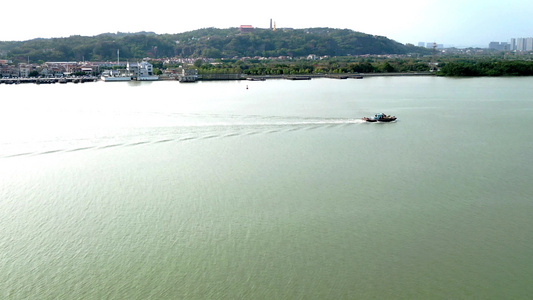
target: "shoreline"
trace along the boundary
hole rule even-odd
[[[272,79],[301,80],[309,80],[317,78],[342,79],[362,79],[366,77],[384,77],[407,76],[435,76],[435,73],[427,72],[419,72],[415,73],[356,73],[334,74],[310,74],[288,75],[256,75],[234,74],[200,74],[197,81],[231,81],[238,80],[261,81]],[[36,84],[75,83],[96,82],[101,81],[97,76],[87,76],[85,77],[64,77],[42,78],[0,78],[0,84],[7,84],[5,85],[32,83]],[[178,77],[164,76],[160,76],[158,80],[154,81],[169,81],[174,80],[178,81]]]
[[[413,76],[435,76],[436,74],[432,72],[418,72],[414,73],[354,73],[332,74],[308,74],[274,75],[256,75],[234,74],[200,74],[197,81],[232,80],[240,80],[261,81],[271,79],[302,80],[308,80],[316,78],[345,79],[362,79],[366,77],[390,77]],[[167,79],[160,79],[161,80],[169,80]]]

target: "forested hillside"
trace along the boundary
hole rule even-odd
[[[88,37],[84,36],[73,36],[66,38],[38,39],[16,42],[0,42],[0,59],[10,59],[16,62],[30,60],[34,62],[39,61],[99,61],[116,60],[119,49],[121,59],[137,59],[147,57],[155,58],[170,57],[198,57],[221,58],[262,56],[267,57],[288,56],[297,57],[312,54],[323,56],[338,56],[372,54],[390,54],[427,53],[429,50],[411,45],[404,45],[384,37],[366,34],[346,29],[317,28],[303,29],[279,29],[275,31],[264,29],[256,29],[251,33],[240,33],[238,28],[220,29],[208,28],[177,34],[167,34],[159,35],[147,32],[133,33],[102,34],[97,36]]]

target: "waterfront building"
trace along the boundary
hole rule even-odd
[[[19,66],[19,72],[18,76],[21,77],[25,77],[25,78],[29,77],[29,75],[33,68],[32,65],[23,63],[20,63]]]
[[[17,68],[15,66],[7,65],[0,65],[0,77],[5,77],[9,78],[14,77],[18,77],[19,73]]]
[[[84,62],[81,66],[81,71],[87,74],[88,75],[96,74],[100,73],[100,66],[96,63],[88,62]]]
[[[157,80],[160,78],[159,77],[153,74],[153,65],[145,61],[140,62],[142,63],[127,63],[127,71],[137,80],[142,81],[146,81]]]

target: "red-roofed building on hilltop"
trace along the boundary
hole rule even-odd
[[[254,28],[253,26],[249,25],[241,25],[239,28],[239,32],[244,33],[248,33],[253,32]]]

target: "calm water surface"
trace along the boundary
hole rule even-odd
[[[428,77],[384,78],[357,80],[314,79],[310,81],[222,82],[179,83],[171,82],[0,86],[0,299],[515,299],[533,298],[533,186],[533,78],[493,78],[453,79]],[[386,124],[365,124],[359,119],[379,112],[397,115],[398,122]]]

